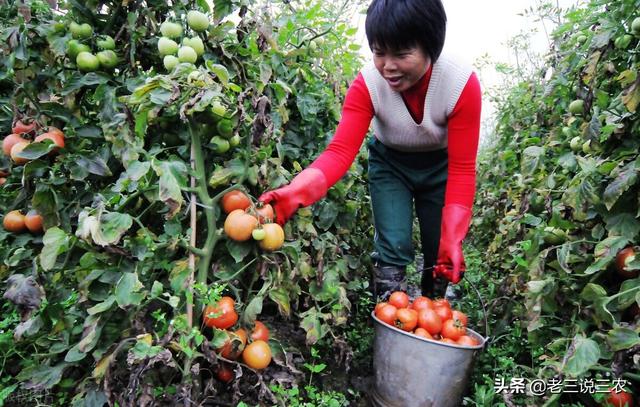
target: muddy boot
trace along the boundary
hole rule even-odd
[[[373,294],[376,301],[389,299],[388,298],[390,294],[395,291],[406,291],[407,287],[406,278],[406,267],[402,266],[388,265],[382,265],[378,263],[373,266],[374,275],[373,278]]]
[[[449,281],[443,278],[433,276],[433,267],[428,267],[430,268],[423,269],[421,283],[422,295],[431,298],[438,298],[445,297],[445,295]]]

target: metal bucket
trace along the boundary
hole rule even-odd
[[[462,399],[473,365],[476,354],[482,349],[485,343],[485,338],[467,327],[467,335],[472,336],[479,340],[480,344],[476,346],[457,346],[419,337],[382,322],[372,313],[375,329],[373,364],[375,382],[369,396],[372,404],[378,407],[456,407],[462,405]]]

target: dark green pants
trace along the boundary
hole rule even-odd
[[[374,216],[375,232],[373,260],[379,263],[400,266],[405,266],[414,261],[414,249],[412,239],[413,212],[414,206],[419,221],[421,242],[425,269],[435,265],[440,237],[441,215],[444,199],[448,169],[447,149],[443,149],[435,151],[410,153],[389,149],[374,137],[368,144],[369,150],[369,186]],[[423,275],[423,292],[425,283]]]

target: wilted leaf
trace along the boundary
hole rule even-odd
[[[144,288],[143,284],[139,281],[137,273],[132,272],[130,273],[124,273],[118,282],[116,286],[115,294],[118,305],[122,308],[124,308],[129,305],[139,305],[144,298],[144,294],[139,292]]]
[[[278,306],[279,311],[284,317],[289,317],[291,312],[289,299],[288,292],[282,288],[278,288],[269,291],[269,298],[275,302]]]
[[[616,178],[606,188],[603,195],[603,199],[607,209],[611,209],[623,193],[636,183],[637,179],[637,170],[635,162],[631,162],[624,167],[614,175]]]
[[[118,243],[123,234],[127,232],[133,224],[133,220],[130,215],[116,212],[103,212],[99,218],[99,226],[93,230],[91,235],[94,242],[99,245],[104,246],[112,245]]]
[[[69,238],[63,230],[57,227],[54,227],[47,230],[43,238],[43,242],[44,246],[40,255],[40,264],[44,270],[52,270],[57,259],[57,256],[67,251],[68,249]]]

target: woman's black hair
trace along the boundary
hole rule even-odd
[[[425,54],[429,56],[433,64],[438,58],[444,45],[446,29],[446,14],[441,0],[373,0],[368,9],[365,24],[366,33],[370,48],[374,46],[387,50],[401,50],[415,46],[419,46]]]

